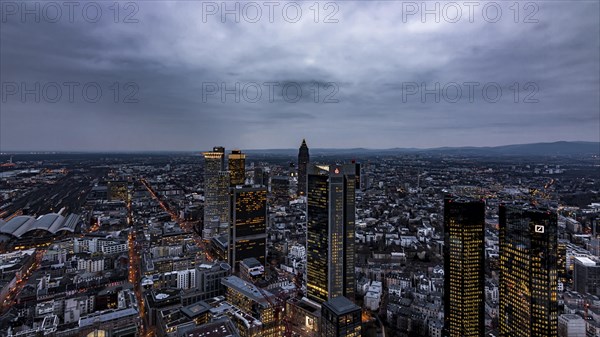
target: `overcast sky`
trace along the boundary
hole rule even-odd
[[[465,2],[425,2],[399,2],[334,1],[318,3],[318,14],[313,2],[298,2],[303,14],[297,15],[297,3],[277,2],[273,8],[261,1],[249,5],[239,1],[239,24],[233,14],[226,15],[223,24],[221,2],[175,1],[119,2],[118,17],[113,2],[78,3],[71,10],[60,1],[48,6],[45,2],[10,2],[2,1],[0,39],[0,74],[2,85],[0,151],[23,150],[127,151],[132,150],[204,150],[216,145],[246,149],[298,147],[304,137],[310,147],[331,148],[365,147],[370,148],[460,146],[481,146],[566,140],[600,141],[600,35],[599,1],[586,1],[535,1],[515,7],[509,1],[471,7]],[[434,10],[439,5],[439,24],[433,14],[421,17],[423,10]],[[222,103],[221,85],[230,90]],[[236,2],[228,1],[226,6],[235,13]],[[436,82],[440,95],[436,98]]]

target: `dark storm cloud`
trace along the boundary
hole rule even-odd
[[[9,82],[32,88],[36,83],[67,82],[94,83],[102,89],[102,98],[96,103],[86,102],[78,91],[73,102],[68,102],[66,89],[58,103],[36,102],[30,94],[23,103],[19,94],[6,96],[1,109],[0,150],[201,150],[218,143],[229,147],[252,148],[294,147],[305,136],[312,147],[420,147],[500,144],[560,140],[599,140],[600,104],[598,2],[536,2],[538,23],[515,23],[507,5],[499,22],[488,24],[477,10],[473,24],[464,19],[456,23],[429,19],[422,23],[418,15],[405,19],[402,12],[407,2],[338,2],[337,23],[323,23],[323,13],[316,24],[305,3],[302,19],[292,24],[276,15],[273,24],[264,16],[258,23],[221,21],[218,15],[203,20],[202,3],[186,1],[138,2],[137,23],[115,23],[109,3],[99,2],[104,14],[96,24],[78,17],[71,23],[64,17],[56,23],[23,21],[19,15],[6,17],[1,24],[0,76],[4,95]],[[426,95],[423,102],[420,89],[447,88],[453,82],[461,87],[462,97],[456,103]],[[501,87],[502,95],[495,103],[481,94],[485,84]],[[472,102],[468,101],[465,82],[479,82]],[[239,85],[238,95],[222,94],[222,88],[231,89]],[[129,94],[137,103],[122,102]],[[410,92],[412,83],[418,85],[418,93]],[[121,8],[120,22],[128,12]],[[539,102],[523,103],[528,97]],[[114,103],[116,89],[119,103]]]

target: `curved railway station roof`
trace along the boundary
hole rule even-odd
[[[74,232],[79,220],[80,216],[76,214],[71,214],[65,218],[64,216],[56,213],[50,213],[36,218],[29,216],[17,216],[6,222],[0,219],[0,234],[5,234],[19,238],[32,231],[41,230],[54,234],[58,233],[60,231],[67,231]]]

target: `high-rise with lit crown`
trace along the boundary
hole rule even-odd
[[[485,251],[484,239],[485,223],[485,201],[448,197],[444,199],[444,318],[444,337],[474,337],[483,336],[485,332],[485,311],[484,273]]]
[[[557,337],[558,313],[557,290],[557,214],[553,211],[527,206],[515,206],[501,205],[499,213],[500,236],[499,335],[506,337]]]
[[[355,285],[354,267],[355,243],[355,165],[340,165],[322,166],[310,165],[307,171],[307,256],[307,294],[309,299],[321,303],[335,297],[344,296],[353,301]]]
[[[215,146],[212,151],[204,152],[203,151],[203,155],[205,159],[205,168],[204,172],[206,178],[207,175],[216,175],[220,171],[225,171],[225,147]]]
[[[229,189],[230,179],[229,174],[225,169],[225,149],[222,147],[214,147],[213,151],[203,152],[204,160],[204,195],[205,193],[203,238],[209,239],[218,234],[227,228],[229,221]]]
[[[228,164],[231,182],[230,181],[231,186],[244,185],[245,181],[245,161],[246,155],[239,150],[232,150],[231,154],[228,155]]]
[[[299,149],[298,158],[298,184],[297,193],[300,197],[306,195],[307,189],[307,171],[309,160],[309,150],[306,143],[305,139],[303,139],[301,146]]]

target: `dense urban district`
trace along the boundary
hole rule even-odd
[[[196,153],[123,153],[119,154],[63,153],[5,153],[0,155],[0,336],[166,336],[170,337],[279,336],[368,336],[372,337],[455,336],[536,336],[600,337],[600,154],[548,155],[490,155],[441,151],[309,150],[306,140],[297,151],[227,150],[219,146]]]

